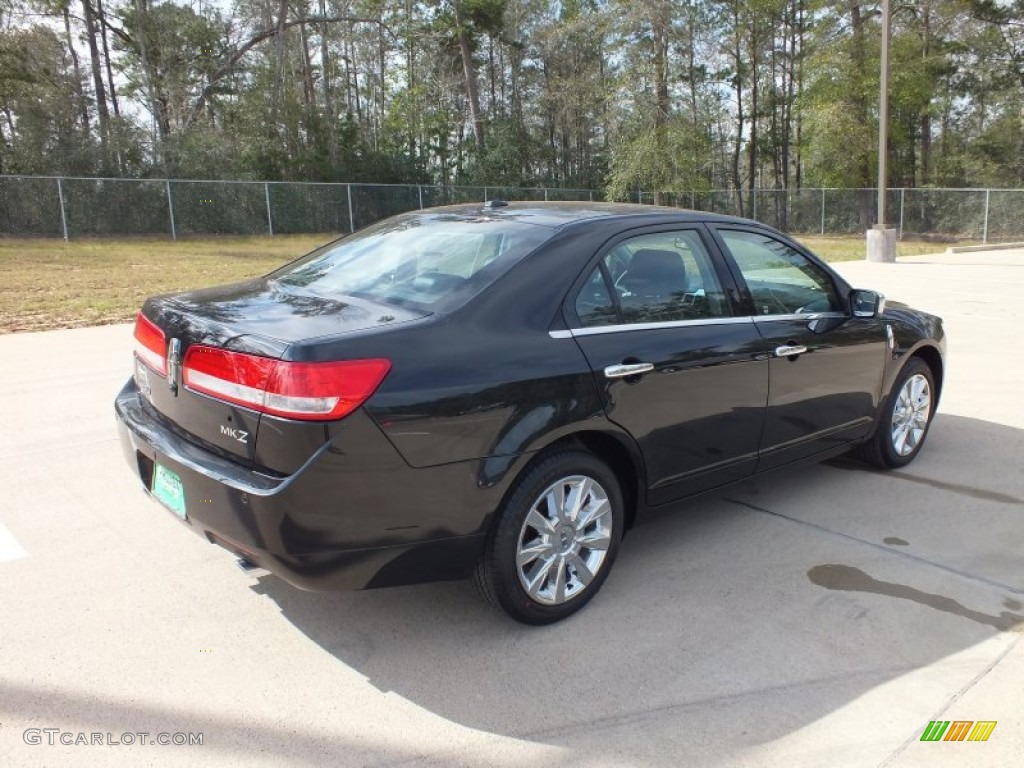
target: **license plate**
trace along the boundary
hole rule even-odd
[[[155,464],[152,489],[153,496],[161,502],[182,519],[186,519],[186,512],[184,488],[179,476],[162,465]]]

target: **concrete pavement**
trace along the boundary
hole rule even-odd
[[[779,766],[968,766],[1024,763],[1024,560],[1024,411],[1020,404],[1024,367],[1018,313],[1024,294],[1024,250],[919,257],[886,264],[846,263],[837,266],[852,282],[946,317],[950,364],[942,404],[922,456],[900,473],[879,473],[842,461],[735,487],[635,529],[627,538],[605,590],[582,614],[557,626],[529,630],[486,608],[466,582],[337,595],[299,592],[273,577],[242,574],[226,553],[191,534],[140,491],[117,446],[110,402],[130,369],[130,329],[124,325],[0,338],[0,765],[214,765]],[[998,723],[987,743],[923,743],[918,739],[930,720],[994,720]],[[150,745],[160,733],[202,733],[203,745]],[[119,743],[60,745],[60,734],[97,734]]]

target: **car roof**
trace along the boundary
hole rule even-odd
[[[502,205],[494,205],[493,202],[461,204],[431,208],[416,213],[427,215],[437,214],[477,218],[512,219],[539,226],[558,228],[577,222],[598,219],[631,218],[644,219],[654,224],[659,221],[686,222],[708,222],[758,224],[754,221],[732,216],[672,207],[623,203],[510,201]]]

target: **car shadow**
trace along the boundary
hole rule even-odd
[[[1012,464],[1024,451],[1024,430],[940,413],[920,458],[896,475],[874,472],[846,460],[768,476],[689,502],[674,514],[658,514],[629,533],[605,589],[585,610],[561,624],[538,628],[522,627],[484,604],[467,581],[353,593],[313,593],[296,590],[271,575],[261,577],[253,588],[277,604],[283,617],[330,655],[362,675],[381,691],[393,692],[446,720],[491,733],[572,747],[577,756],[607,755],[610,741],[622,750],[714,732],[722,750],[736,750],[776,739],[834,712],[880,685],[1021,625],[1024,579],[1019,568],[1019,518],[1024,509],[1024,484]]]

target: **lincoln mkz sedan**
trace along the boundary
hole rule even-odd
[[[244,567],[259,567],[305,589],[360,589],[473,576],[483,596],[519,621],[538,625],[562,619],[586,605],[607,578],[624,533],[647,511],[762,473],[855,451],[864,460],[884,468],[904,466],[921,451],[941,391],[945,342],[941,319],[853,288],[815,256],[785,235],[752,221],[691,211],[624,205],[491,202],[406,213],[339,239],[258,280],[148,299],[135,321],[135,371],[115,402],[125,456],[147,490],[197,533],[233,553]]]

